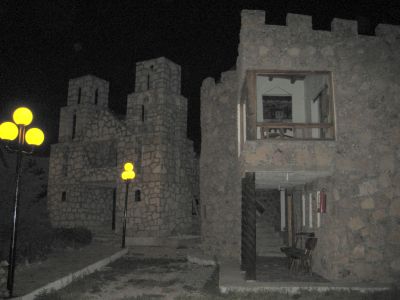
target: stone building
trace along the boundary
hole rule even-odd
[[[241,260],[255,261],[262,251],[257,245],[268,239],[264,234],[267,226],[281,238],[281,244],[292,244],[296,233],[301,231],[314,232],[318,240],[313,256],[314,270],[328,279],[346,281],[398,282],[400,275],[400,164],[400,103],[399,99],[400,89],[400,27],[380,24],[376,27],[375,36],[358,35],[356,21],[333,19],[330,32],[313,30],[311,16],[287,14],[287,26],[265,25],[265,12],[244,10],[242,16],[236,69],[222,74],[219,83],[211,78],[204,79],[201,90],[201,112],[202,142],[200,162],[200,188],[202,219],[202,248],[205,253]],[[326,199],[326,209],[320,206]]]
[[[192,200],[198,197],[196,175],[198,169],[192,143],[187,137],[187,99],[181,95],[181,70],[180,66],[163,57],[136,63],[135,92],[129,95],[127,101],[127,112],[125,116],[118,116],[108,109],[109,82],[91,75],[69,80],[67,107],[61,108],[59,135],[59,141],[51,147],[48,191],[50,216],[54,226],[85,226],[97,234],[120,232],[124,205],[125,185],[120,178],[124,162],[131,161],[135,164],[136,177],[129,189],[127,228],[127,243],[156,243],[166,237],[192,233]]]

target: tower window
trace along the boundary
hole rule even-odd
[[[80,104],[81,102],[81,88],[79,88],[78,91],[78,95],[77,104]]]
[[[145,106],[143,105],[142,104],[141,117],[142,122],[146,121],[145,120]]]
[[[96,89],[95,92],[94,104],[97,105],[98,103],[98,89]]]
[[[151,89],[150,88],[150,75],[148,72],[147,77],[147,90]]]
[[[140,190],[136,190],[135,193],[135,200],[136,202],[140,202],[141,200],[141,191]]]
[[[76,128],[77,118],[75,113],[73,116],[72,132],[72,139],[76,138],[75,137],[76,132]]]
[[[65,191],[63,191],[61,196],[61,200],[62,202],[66,202],[66,200],[67,196]]]

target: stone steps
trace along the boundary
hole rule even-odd
[[[268,219],[262,218],[257,220],[256,229],[256,250],[258,256],[279,257],[286,257],[280,250],[281,247],[284,246],[283,240],[279,232],[275,231],[274,226],[270,223]]]
[[[110,230],[105,230],[103,231],[99,231],[93,232],[93,240],[101,242],[110,243],[116,243],[121,242],[121,240],[122,236]]]

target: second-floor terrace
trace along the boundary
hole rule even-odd
[[[312,172],[312,177],[325,176],[330,172],[334,155],[335,143],[335,110],[333,92],[332,73],[324,71],[285,71],[251,70],[246,73],[245,83],[242,89],[238,113],[239,126],[239,148],[244,170],[258,172],[262,171],[281,172],[285,173],[290,172]]]

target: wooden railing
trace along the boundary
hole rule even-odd
[[[276,138],[299,139],[334,139],[334,128],[333,124],[329,123],[295,123],[261,122],[257,122],[257,138],[260,139]]]

